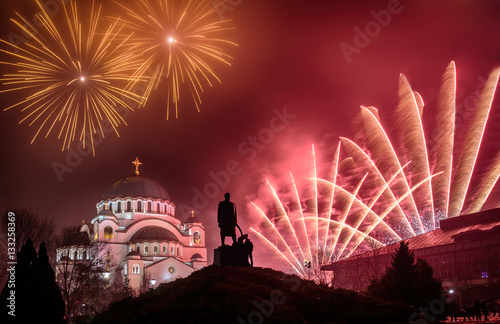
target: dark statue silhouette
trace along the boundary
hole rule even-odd
[[[218,224],[220,228],[221,244],[223,247],[225,244],[225,237],[228,236],[232,238],[233,244],[236,243],[236,232],[235,228],[237,225],[237,214],[236,207],[234,203],[230,201],[230,193],[224,194],[225,200],[219,202],[217,218]]]
[[[230,201],[230,194],[226,192],[224,201],[219,202],[217,217],[218,225],[220,228],[221,246],[214,250],[214,264],[222,266],[253,266],[253,255],[252,257],[253,246],[252,242],[248,239],[248,234],[243,234],[243,233],[237,222],[237,213],[235,204]],[[231,246],[225,244],[225,237],[230,236],[233,242]],[[237,240],[236,238],[236,228],[238,228],[241,235]]]

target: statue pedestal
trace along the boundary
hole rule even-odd
[[[226,266],[250,267],[249,256],[249,252],[245,245],[236,243],[231,246],[224,245],[219,247],[214,250],[214,265]]]

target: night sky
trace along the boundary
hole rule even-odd
[[[165,91],[156,91],[146,106],[128,115],[126,121],[128,125],[119,127],[120,138],[111,133],[96,146],[96,156],[89,155],[69,158],[71,172],[64,173],[58,178],[53,169],[54,163],[67,164],[68,152],[61,152],[62,143],[53,136],[29,144],[36,129],[25,124],[18,125],[22,113],[17,109],[1,112],[0,123],[1,178],[0,207],[27,208],[41,215],[54,218],[59,228],[91,221],[96,213],[95,205],[109,186],[122,177],[133,174],[134,167],[131,162],[137,157],[142,161],[141,174],[157,181],[165,187],[178,208],[177,217],[184,219],[189,215],[180,211],[195,208],[207,228],[208,246],[210,250],[219,244],[216,211],[217,204],[225,192],[231,192],[244,230],[254,221],[250,219],[249,200],[256,199],[265,177],[289,171],[301,171],[302,161],[310,161],[311,144],[315,144],[320,163],[328,161],[336,147],[338,136],[352,136],[351,124],[361,105],[378,107],[385,127],[391,127],[391,113],[397,102],[398,76],[403,72],[414,89],[422,94],[427,107],[431,109],[436,100],[442,73],[452,59],[457,65],[457,104],[462,103],[500,63],[500,3],[496,1],[305,1],[283,0],[233,0],[233,10],[224,12],[224,18],[233,19],[234,30],[227,35],[240,46],[231,49],[232,66],[214,65],[222,83],[206,89],[199,114],[189,98],[181,100],[179,119],[165,119],[166,99]],[[27,16],[33,15],[37,7],[29,0],[6,0],[1,3],[1,38],[6,39],[9,32],[18,30],[9,20],[16,10]],[[373,14],[389,8],[395,9],[389,22],[375,31],[364,45],[346,58],[340,44],[355,46],[355,33],[376,21]],[[212,175],[227,169],[228,164],[238,170],[216,196],[201,204],[195,193],[214,181]],[[500,104],[497,93],[488,127],[499,130]],[[494,153],[498,150],[498,134],[491,130],[485,137]],[[0,94],[3,108],[21,99],[12,94]],[[252,137],[269,136],[252,146]],[[285,122],[281,124],[276,120],[277,112]],[[107,2],[106,10],[113,10],[113,6]],[[256,255],[256,265],[264,264]]]

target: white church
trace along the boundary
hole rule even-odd
[[[90,241],[103,243],[109,259],[108,264],[110,273],[117,269],[121,269],[123,278],[129,278],[129,286],[137,292],[144,277],[150,278],[153,286],[182,277],[186,277],[194,271],[207,266],[207,250],[205,244],[205,232],[203,224],[192,214],[187,221],[183,222],[175,217],[175,206],[165,188],[157,182],[139,174],[139,167],[141,163],[137,158],[134,162],[136,169],[135,174],[120,179],[108,188],[97,205],[97,216],[91,221],[91,225],[83,224],[81,230],[87,233]],[[90,257],[90,253],[83,248],[70,252],[67,257],[67,248],[58,249],[57,259],[65,258],[84,259]]]

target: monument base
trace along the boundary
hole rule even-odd
[[[231,246],[225,245],[219,247],[214,250],[214,265],[225,266],[248,267],[252,266],[249,261],[249,257],[251,261],[251,250],[250,253],[244,245],[236,243]]]

